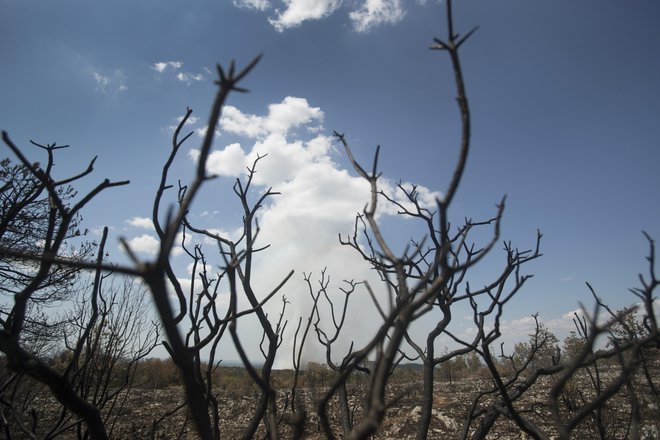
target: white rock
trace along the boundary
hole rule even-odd
[[[435,410],[432,410],[432,414],[448,429],[454,431],[458,429],[459,427],[457,422],[450,417],[446,416],[439,411]]]
[[[413,408],[409,414],[409,418],[410,417],[416,422],[420,420],[421,416],[422,407],[421,406],[417,406]]]

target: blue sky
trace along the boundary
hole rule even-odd
[[[111,2],[0,0],[0,126],[37,161],[39,151],[29,150],[28,139],[72,145],[57,159],[57,172],[63,176],[84,168],[91,157],[99,155],[95,174],[85,182],[91,186],[103,178],[130,179],[132,185],[103,193],[83,214],[90,229],[112,226],[112,257],[123,259],[117,238],[126,237],[148,259],[152,231],[139,220],[147,216],[162,164],[170,150],[171,128],[190,106],[198,120],[188,128],[202,131],[213,96],[214,65],[236,59],[240,66],[262,51],[264,58],[245,82],[251,93],[232,96],[215,145],[215,171],[225,176],[205,190],[193,213],[202,225],[231,233],[241,218],[229,187],[250,156],[268,151],[260,182],[284,193],[263,212],[264,238],[274,248],[262,263],[264,289],[291,267],[298,272],[286,295],[302,295],[301,272],[318,272],[326,265],[334,279],[370,277],[351,252],[336,245],[337,232],[348,233],[353,215],[366,202],[364,189],[337,144],[329,138],[333,129],[345,133],[359,159],[369,164],[376,145],[381,144],[381,167],[390,184],[399,180],[421,184],[431,193],[444,190],[456,158],[459,127],[450,67],[445,54],[428,50],[434,36],[444,36],[443,5],[435,1],[359,0],[115,1]],[[504,193],[508,196],[502,237],[523,248],[533,245],[537,227],[544,232],[543,257],[527,269],[536,275],[506,312],[512,334],[527,334],[530,314],[536,312],[560,334],[570,327],[564,315],[590,299],[583,281],[590,281],[602,297],[618,309],[634,300],[626,289],[636,285],[638,272],[646,270],[647,245],[640,231],[660,239],[660,172],[660,3],[650,0],[559,0],[546,2],[456,1],[456,27],[462,33],[477,25],[481,28],[464,47],[462,57],[473,118],[473,150],[452,213],[456,219],[489,217]],[[173,176],[188,178],[200,137],[195,135],[178,161]],[[382,218],[392,236],[406,238],[418,231],[412,221],[397,221],[385,212]],[[499,248],[483,266],[475,269],[474,280],[485,279],[501,262]],[[305,310],[303,299],[292,312]]]

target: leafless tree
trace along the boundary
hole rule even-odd
[[[153,325],[149,328],[149,309],[145,301],[144,292],[140,292],[132,281],[127,279],[117,280],[110,279],[108,286],[103,286],[103,278],[99,278],[77,298],[62,325],[61,331],[53,334],[64,342],[55,354],[45,359],[49,366],[62,376],[70,385],[75,393],[98,409],[110,436],[134,384],[134,376],[138,362],[150,353],[158,342],[157,326]],[[8,371],[0,393],[3,397],[7,438],[24,435],[42,438],[55,438],[64,434],[71,436],[75,432],[78,438],[87,438],[88,432],[82,420],[58,402],[51,402],[40,383],[22,373]]]
[[[81,174],[58,180],[51,174],[55,151],[61,148],[53,144],[46,145],[34,144],[47,152],[47,161],[45,167],[30,162],[4,131],[2,136],[5,143],[18,159],[23,174],[24,192],[11,196],[12,204],[8,205],[3,214],[3,234],[7,234],[9,241],[20,225],[31,218],[29,212],[48,212],[40,217],[42,224],[29,232],[38,234],[26,243],[36,245],[31,249],[2,247],[2,258],[6,261],[24,262],[17,267],[33,266],[28,276],[22,269],[15,271],[18,275],[11,281],[17,288],[13,295],[13,304],[3,306],[0,335],[0,350],[5,354],[8,367],[16,373],[26,375],[46,385],[61,404],[84,421],[94,438],[107,438],[107,433],[101,419],[100,411],[77,392],[65,376],[47,364],[44,359],[24,345],[24,336],[35,322],[30,315],[32,308],[41,300],[47,300],[40,294],[52,291],[49,287],[54,287],[58,295],[67,295],[71,280],[79,269],[77,264],[81,261],[66,255],[67,241],[74,235],[78,235],[76,227],[79,221],[79,211],[98,194],[109,187],[122,185],[127,182],[111,182],[107,179],[71,205],[67,203],[72,190],[67,189],[69,185],[92,172],[94,159]],[[3,194],[14,189],[13,181],[3,185]],[[101,261],[103,253],[99,250],[97,264]],[[61,281],[53,283],[53,279]]]
[[[318,341],[324,349],[326,364],[340,377],[347,371],[353,350],[353,342],[346,353],[340,353],[341,361],[334,360],[333,346],[341,335],[349,308],[349,300],[359,284],[351,281],[344,281],[345,287],[339,287],[340,294],[343,298],[339,300],[336,308],[335,302],[330,296],[328,290],[330,280],[324,269],[320,276],[318,292],[314,295],[310,284],[310,292],[314,305],[310,318],[314,319],[313,325]],[[345,436],[349,434],[353,425],[353,409],[349,407],[349,401],[346,380],[342,380],[338,386],[338,395],[342,433]],[[327,306],[328,326],[324,329],[321,323],[321,315],[319,311],[319,300]],[[358,365],[350,369],[355,371],[370,372],[365,367]],[[307,279],[308,285],[311,280]]]
[[[77,393],[100,410],[109,436],[112,436],[126,401],[133,387],[136,370],[139,362],[151,353],[154,348],[160,344],[158,324],[153,321],[146,299],[146,292],[132,279],[107,274],[96,280],[90,295],[86,296],[69,312],[70,318],[64,332],[65,350],[58,355],[56,367],[64,372],[64,376],[70,381]],[[79,420],[70,422],[75,425],[79,438],[87,438],[86,428]],[[68,426],[63,423],[62,432]]]
[[[202,423],[207,424],[211,432],[200,431],[204,438],[220,438],[218,404],[213,392],[212,373],[218,367],[217,348],[228,329],[230,338],[250,376],[261,390],[260,403],[245,431],[244,438],[252,438],[262,421],[270,437],[277,437],[277,426],[275,392],[271,385],[271,372],[286,324],[281,313],[278,321],[270,320],[263,307],[281,288],[294,272],[287,273],[281,282],[263,297],[253,287],[253,264],[256,254],[266,249],[267,245],[260,247],[255,243],[259,232],[256,215],[267,199],[278,194],[269,188],[252,202],[249,195],[257,165],[263,156],[258,157],[249,169],[245,180],[237,179],[233,188],[243,210],[243,229],[237,238],[222,237],[215,232],[193,225],[187,215],[194,192],[210,177],[206,176],[205,165],[212,137],[205,139],[198,162],[198,177],[190,186],[179,185],[178,198],[179,209],[175,219],[164,227],[159,220],[161,197],[169,187],[167,183],[169,167],[180,147],[190,134],[179,139],[180,131],[191,113],[189,109],[174,134],[172,153],[163,170],[163,175],[154,204],[153,222],[162,243],[175,231],[183,231],[182,248],[192,260],[193,281],[188,292],[184,292],[171,265],[167,254],[160,256],[158,264],[176,294],[180,308],[176,313],[163,305],[158,307],[161,318],[172,327],[171,334],[176,335],[176,327],[181,326],[186,336],[179,342],[183,347],[178,351],[169,337],[166,346],[172,358],[186,376],[196,381],[195,387],[204,386],[192,400],[188,393],[188,401],[194,418],[200,411],[211,415],[211,421],[196,420],[198,431]],[[237,330],[238,320],[249,315],[255,316],[263,332],[263,339],[260,346],[263,360],[260,373],[248,357]],[[204,250],[200,244],[190,247],[185,240],[192,234],[214,242],[224,264],[219,272],[211,274]],[[223,281],[229,292],[229,306],[223,312],[219,308],[218,297]],[[220,80],[219,106],[223,103],[231,83]],[[146,279],[155,295],[162,295],[156,288],[165,288],[149,275]],[[240,311],[239,294],[248,301],[249,308]],[[242,73],[225,81],[237,81],[247,73],[258,59]],[[217,122],[221,107],[214,107],[211,120]],[[219,68],[222,79],[225,73]],[[215,124],[208,129],[214,132]],[[198,398],[204,402],[193,402]],[[165,313],[171,314],[163,319]]]
[[[118,337],[118,323],[132,320],[142,311],[143,304],[121,303],[121,293],[107,295],[102,288],[107,272],[136,278],[147,287],[166,339],[162,342],[180,373],[185,401],[153,422],[152,436],[163,418],[185,406],[200,439],[221,438],[220,402],[213,376],[220,363],[219,346],[231,342],[259,393],[258,403],[242,436],[247,439],[260,435],[273,439],[283,435],[283,420],[292,425],[295,437],[302,436],[306,414],[295,403],[303,350],[312,327],[335,376],[317,403],[321,428],[328,439],[338,437],[330,423],[329,401],[338,395],[343,438],[364,439],[376,434],[395,399],[387,397],[387,387],[397,365],[411,353],[423,363],[422,415],[416,438],[427,439],[432,415],[436,367],[467,354],[481,358],[493,384],[474,399],[461,432],[462,438],[485,438],[502,419],[532,438],[568,438],[589,419],[595,419],[600,437],[604,437],[602,410],[608,400],[626,393],[630,405],[628,435],[639,439],[641,429],[640,394],[633,380],[637,371],[645,372],[645,384],[658,395],[649,361],[660,343],[653,306],[658,282],[655,273],[655,246],[650,238],[649,275],[640,278],[641,287],[632,290],[641,304],[642,321],[630,321],[632,309],[614,313],[592,292],[596,305],[576,319],[578,344],[569,356],[562,356],[550,334],[538,320],[530,341],[508,356],[500,345],[504,308],[531,278],[522,269],[540,256],[540,231],[528,250],[520,250],[507,241],[503,243],[504,261],[497,277],[476,289],[469,281],[474,268],[499,244],[504,198],[490,218],[476,221],[468,218],[457,226],[450,221],[450,211],[462,180],[470,150],[471,122],[459,51],[476,28],[461,36],[455,31],[451,0],[445,1],[447,37],[435,40],[430,49],[445,51],[451,60],[461,124],[458,157],[446,189],[431,208],[422,203],[417,187],[401,184],[396,189],[404,199],[384,191],[378,168],[379,148],[368,170],[354,156],[346,136],[335,132],[356,172],[370,184],[371,198],[357,217],[352,235],[339,237],[341,244],[353,248],[381,278],[381,286],[348,280],[340,290],[343,299],[335,300],[329,292],[329,277],[323,271],[317,290],[305,274],[313,305],[305,323],[301,317],[295,332],[293,356],[294,377],[290,404],[280,413],[272,380],[274,361],[284,338],[286,297],[279,315],[270,318],[264,307],[278,293],[294,273],[283,274],[280,282],[263,292],[256,287],[255,261],[269,246],[259,242],[258,212],[277,191],[254,191],[254,177],[261,155],[232,186],[244,216],[239,236],[227,237],[195,224],[191,211],[201,188],[214,178],[206,170],[218,121],[230,93],[247,91],[238,85],[259,61],[259,56],[238,73],[233,62],[227,70],[218,65],[218,85],[192,181],[174,188],[170,169],[191,134],[181,135],[192,110],[188,110],[173,134],[171,151],[165,162],[153,201],[152,220],[160,245],[154,258],[142,261],[124,240],[123,244],[133,264],[119,267],[104,261],[105,233],[94,262],[89,252],[76,260],[66,249],[68,241],[79,235],[79,211],[106,188],[127,184],[106,180],[80,198],[68,186],[92,172],[94,161],[81,174],[58,180],[52,175],[53,154],[60,146],[35,144],[48,154],[46,167],[31,163],[3,131],[3,141],[18,159],[20,169],[4,163],[5,182],[0,188],[3,212],[0,227],[0,262],[13,303],[0,305],[0,347],[9,370],[47,386],[63,408],[51,435],[75,427],[80,437],[104,439],[112,434],[116,412],[138,361],[155,345],[156,332],[145,336],[135,347]],[[67,355],[52,366],[40,354],[49,347],[28,349],[32,320],[47,330],[37,304],[71,296],[72,281],[86,269],[95,275],[92,289],[61,327],[67,336]],[[381,324],[363,345],[338,354],[336,344],[343,330],[352,293],[363,288],[372,299]],[[381,204],[393,204],[401,215],[422,223],[426,236],[397,253],[376,219]],[[18,381],[12,378],[1,385],[2,401],[24,434],[36,437],[34,417],[21,418],[11,396]],[[452,313],[460,302],[471,310],[475,334],[469,341],[450,331]],[[357,420],[348,404],[347,382],[358,370],[369,374]],[[263,335],[259,347],[263,360],[261,367],[249,355],[238,326],[256,322]],[[172,262],[174,246],[180,246],[192,263],[192,278],[189,289],[182,284]],[[585,371],[596,391],[573,401],[568,409],[566,396],[572,381]],[[411,337],[411,326],[426,315],[436,316],[423,342]],[[41,215],[30,240],[38,239],[39,251],[21,247],[23,226]],[[459,348],[436,354],[439,336],[447,335]],[[543,400],[524,401],[534,387],[546,384]],[[601,380],[602,363],[617,365],[607,381]],[[542,425],[534,415],[542,406],[553,426]],[[116,383],[111,372],[121,361],[126,375]],[[475,242],[475,231],[492,229],[486,242]],[[610,335],[611,346],[598,351],[598,339]],[[214,242],[212,253],[199,239]],[[226,307],[219,300],[222,294],[229,296]],[[11,183],[21,176],[24,188]],[[330,310],[322,317],[320,306]]]
[[[385,393],[390,371],[396,364],[397,353],[406,345],[415,351],[424,364],[424,384],[422,415],[417,434],[418,439],[427,438],[432,413],[435,367],[459,355],[473,352],[480,356],[491,374],[494,388],[477,398],[464,429],[464,438],[468,435],[472,419],[483,416],[474,438],[485,438],[500,415],[510,419],[521,431],[534,438],[546,438],[548,434],[513,404],[543,376],[553,375],[556,382],[543,405],[553,409],[556,431],[564,439],[586,415],[581,413],[566,421],[559,416],[556,400],[567,380],[583,367],[584,356],[595,347],[595,338],[607,329],[596,324],[596,317],[588,318],[585,330],[586,337],[582,360],[571,363],[560,362],[560,353],[550,333],[539,323],[526,350],[516,359],[509,357],[513,373],[511,377],[501,375],[493,347],[501,336],[501,321],[505,305],[517,294],[531,276],[521,273],[522,266],[540,257],[540,231],[531,250],[519,250],[509,243],[504,243],[505,265],[493,282],[475,290],[468,282],[470,272],[492,249],[499,240],[499,227],[504,208],[504,199],[492,218],[485,221],[466,220],[464,224],[453,231],[449,218],[449,210],[462,178],[470,146],[470,114],[458,49],[475,32],[476,28],[461,36],[454,31],[451,0],[445,2],[448,34],[444,40],[436,39],[432,49],[447,51],[452,63],[462,128],[458,160],[444,196],[437,199],[433,210],[422,205],[417,187],[399,184],[398,189],[405,197],[405,202],[382,190],[379,184],[378,148],[370,171],[366,169],[354,158],[345,135],[335,132],[355,169],[371,185],[371,200],[362,213],[357,216],[352,236],[340,238],[342,243],[355,249],[380,275],[388,295],[385,307],[379,304],[370,286],[366,285],[384,322],[371,340],[359,350],[353,351],[344,359],[342,373],[320,402],[319,413],[327,438],[335,438],[327,413],[329,399],[341,390],[350,374],[369,356],[374,356],[366,397],[364,418],[345,434],[346,438],[366,438],[378,430],[390,402],[386,402]],[[583,411],[597,409],[625,384],[645,344],[658,344],[657,325],[652,313],[652,290],[657,283],[653,274],[650,282],[643,282],[643,288],[635,291],[647,311],[643,321],[648,331],[644,340],[619,344],[605,356],[618,356],[631,348],[635,361],[621,362],[621,380],[600,391]],[[376,220],[377,205],[384,202],[394,204],[401,215],[417,219],[425,225],[426,235],[423,240],[415,241],[400,256],[395,253]],[[462,340],[449,330],[453,307],[460,301],[470,304],[477,333],[472,340]],[[408,330],[423,314],[439,312],[439,319],[422,346],[409,336]],[[443,355],[435,355],[436,340],[442,334],[449,336],[461,347]],[[489,225],[493,228],[492,239],[481,246],[471,243],[473,230]],[[477,404],[484,395],[495,395],[495,402],[485,410],[477,410]],[[607,307],[598,300],[597,310]]]
[[[42,181],[31,173],[30,168],[21,163],[15,164],[8,157],[0,161],[0,246],[18,252],[32,253],[35,249],[42,248],[49,231],[51,213],[48,192]],[[33,352],[38,350],[41,355],[47,355],[48,347],[53,341],[53,329],[62,323],[56,322],[44,312],[44,306],[51,308],[76,295],[79,289],[80,270],[70,266],[57,264],[52,266],[27,303],[27,310],[22,336]],[[13,297],[26,288],[40,269],[40,265],[32,260],[4,254],[0,258],[0,319],[4,320],[8,318]],[[91,240],[78,240],[86,235],[87,231],[81,231],[81,217],[77,213],[71,219],[62,244],[61,254],[72,260],[82,261],[93,256],[94,250]],[[44,168],[48,174],[52,168],[54,152],[67,146],[43,145],[33,142],[33,145],[48,152]],[[57,196],[66,204],[77,194],[71,185],[65,183],[56,187]],[[60,219],[56,215],[51,226],[56,227]],[[42,166],[36,163],[31,165],[37,167]]]
[[[483,321],[486,316],[494,312],[499,319],[503,305],[519,290],[526,278],[519,275],[519,266],[539,256],[538,243],[534,252],[520,252],[507,245],[507,265],[501,277],[491,285],[475,291],[467,285],[464,293],[458,290],[468,270],[485,257],[499,239],[499,227],[504,207],[504,200],[499,206],[493,218],[482,222],[467,221],[454,232],[450,225],[449,210],[463,176],[470,146],[470,115],[458,49],[474,33],[475,29],[462,36],[455,33],[453,25],[452,4],[449,0],[446,4],[448,36],[445,40],[436,39],[432,49],[447,51],[452,62],[462,126],[459,157],[447,189],[432,211],[421,204],[416,187],[398,186],[407,199],[404,204],[379,188],[378,148],[370,172],[362,167],[355,158],[344,135],[336,133],[356,171],[371,185],[371,201],[357,218],[353,235],[342,240],[342,244],[353,247],[380,275],[388,292],[389,307],[376,306],[384,322],[374,336],[363,348],[350,353],[344,361],[344,372],[330,388],[320,403],[320,415],[326,435],[330,438],[336,438],[329,424],[326,411],[329,398],[344,385],[347,378],[369,355],[374,356],[365,402],[365,416],[347,433],[346,438],[366,438],[377,430],[384,417],[388,404],[385,400],[385,390],[389,376],[398,359],[404,342],[411,345],[425,364],[423,419],[421,423],[418,438],[426,438],[430,421],[433,389],[433,373],[438,364],[460,354],[473,350],[487,334],[481,334],[462,349],[448,355],[437,357],[434,353],[436,338],[446,330],[451,318],[452,305],[459,300],[469,302],[475,311],[475,319]],[[380,198],[397,206],[400,214],[418,219],[426,226],[427,235],[424,241],[415,242],[400,255],[396,255],[380,228],[375,216]],[[423,348],[409,338],[408,330],[412,323],[423,315],[438,309],[442,317],[431,331]],[[487,225],[493,227],[493,238],[480,248],[469,242],[469,234],[474,228]],[[477,299],[481,296],[487,296],[491,302],[484,311],[477,312]],[[516,278],[515,286],[508,293],[503,289],[509,275]]]
[[[658,400],[657,390],[649,373],[649,356],[657,357],[660,346],[660,334],[654,308],[655,297],[654,292],[660,283],[655,275],[655,242],[645,233],[650,248],[648,257],[649,271],[647,276],[640,274],[639,279],[641,286],[630,290],[638,300],[638,304],[619,312],[612,311],[597,295],[591,285],[587,285],[596,302],[592,313],[583,308],[583,317],[576,320],[576,325],[583,342],[581,350],[570,360],[566,362],[549,394],[549,404],[555,425],[561,439],[566,438],[588,418],[595,418],[599,435],[604,436],[604,429],[601,411],[608,401],[618,394],[625,392],[630,410],[629,426],[626,430],[626,438],[640,438],[642,417],[639,406],[639,399]],[[587,398],[583,395],[579,408],[566,414],[562,412],[560,396],[564,393],[571,380],[586,371],[596,392]],[[609,369],[606,380],[602,380],[598,371],[598,363],[602,360],[612,360],[615,367]],[[642,393],[634,384],[634,376],[641,372],[650,386]],[[610,335],[610,346],[604,350],[595,350],[597,339],[603,335]],[[641,317],[641,323],[637,326],[632,314],[637,311]],[[606,314],[605,320],[601,323],[599,318],[602,313]],[[657,417],[654,418],[657,431]]]
[[[650,362],[643,363],[657,356],[660,339],[653,309],[654,291],[658,284],[654,271],[655,262],[653,241],[649,237],[650,248],[650,275],[646,278],[640,275],[642,287],[631,290],[641,300],[640,305],[617,313],[610,310],[588,285],[595,300],[593,313],[584,308],[575,317],[576,332],[566,341],[564,354],[559,350],[556,337],[543,326],[534,315],[536,325],[528,343],[518,344],[514,353],[508,356],[501,348],[495,348],[495,339],[484,339],[478,352],[485,361],[493,381],[493,387],[477,394],[472,404],[462,431],[462,438],[483,439],[490,433],[498,420],[504,418],[533,438],[544,439],[554,436],[565,439],[577,434],[601,438],[641,438],[641,424],[658,418],[653,414],[641,414],[640,400],[657,400],[650,386],[645,389],[634,385],[635,374],[641,374],[643,378],[650,378]],[[623,336],[606,349],[598,349],[598,342],[603,336],[615,334]],[[642,319],[636,325],[631,313],[638,308]],[[621,414],[627,404],[629,409],[627,421]],[[497,350],[504,362],[498,365],[495,360]],[[601,319],[603,311],[610,316]]]
[[[127,183],[105,181],[72,207],[67,207],[58,193],[59,188],[89,174],[93,168],[93,161],[86,171],[71,178],[56,182],[49,173],[55,144],[44,147],[49,154],[49,166],[44,170],[28,161],[4,132],[3,139],[37,182],[39,191],[48,197],[50,214],[43,254],[34,254],[21,249],[2,248],[3,258],[17,258],[36,263],[39,269],[29,280],[29,285],[17,295],[14,308],[6,314],[0,347],[7,356],[9,368],[23,372],[31,365],[24,364],[19,340],[28,304],[53,268],[61,266],[78,270],[86,268],[96,270],[99,278],[102,270],[141,278],[150,291],[166,337],[164,344],[180,371],[186,393],[186,402],[196,429],[203,438],[219,438],[217,402],[212,389],[211,374],[218,364],[215,354],[219,341],[227,329],[233,343],[250,375],[262,392],[261,402],[245,432],[245,438],[252,438],[262,421],[270,438],[277,437],[275,393],[270,384],[271,371],[286,323],[281,313],[279,320],[272,323],[262,306],[277,293],[293,273],[286,274],[281,282],[263,297],[254,291],[252,268],[254,255],[268,246],[259,248],[255,243],[259,230],[255,215],[268,197],[278,194],[269,189],[251,203],[249,195],[256,166],[261,157],[256,160],[245,181],[237,180],[233,188],[244,210],[243,233],[234,241],[192,225],[187,218],[194,198],[203,184],[213,177],[206,174],[206,163],[222,108],[231,91],[246,91],[236,84],[258,63],[258,56],[242,72],[236,72],[233,63],[227,72],[218,66],[218,91],[209,116],[209,128],[200,150],[195,178],[189,185],[180,185],[176,199],[179,207],[161,212],[163,196],[171,186],[168,181],[170,168],[181,146],[191,135],[178,137],[190,113],[189,109],[174,134],[172,151],[163,168],[161,181],[157,188],[153,206],[153,223],[160,242],[159,253],[152,262],[142,262],[132,251],[127,242],[123,243],[135,267],[119,267],[106,264],[99,258],[96,262],[72,261],[58,255],[72,224],[81,208],[105,188]],[[76,394],[73,385],[60,380],[62,376],[42,363],[36,371],[26,371],[49,385],[65,407],[83,418],[92,438],[107,438],[107,430],[97,407]],[[248,358],[237,330],[237,320],[248,315],[255,316],[264,332],[265,343],[261,346],[265,362],[259,372]],[[171,264],[171,252],[181,233],[184,237],[181,245],[193,262],[194,274],[198,281],[193,283],[189,291],[184,291]],[[216,241],[224,265],[220,273],[210,273],[201,246],[188,247],[185,238],[186,234],[197,234]],[[230,300],[228,309],[222,315],[216,301],[221,280],[226,280]],[[93,316],[83,329],[83,341],[92,333],[98,316]],[[250,304],[248,310],[239,310],[239,294]],[[176,308],[170,303],[169,296],[172,290],[177,300]],[[98,314],[97,304],[92,305]]]

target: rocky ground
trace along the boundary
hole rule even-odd
[[[432,421],[429,435],[429,439],[461,439],[463,427],[468,410],[478,392],[491,386],[487,380],[465,379],[451,384],[439,383],[436,388]],[[135,395],[126,405],[121,419],[115,427],[114,438],[139,438],[146,435],[155,416],[173,410],[181,399],[182,390],[178,387],[170,387],[165,389],[148,391]],[[388,399],[394,400],[404,394],[388,411],[384,422],[374,439],[414,439],[417,426],[421,417],[420,384],[397,384],[389,390]],[[221,413],[220,426],[225,438],[240,438],[249,421],[257,401],[257,395],[240,396],[220,393],[218,397]],[[541,402],[547,401],[547,381],[532,389],[516,406],[532,409],[526,415],[534,420],[544,431],[552,435],[554,431],[549,411]],[[605,406],[603,413],[608,430],[606,438],[624,438],[629,426],[629,403],[622,395]],[[155,437],[166,439],[179,437],[189,439],[196,438],[186,420],[185,412],[180,411],[158,423]],[[299,393],[308,412],[305,434],[306,439],[324,439],[312,402],[319,390],[301,389]],[[641,438],[659,439],[657,402],[643,397],[640,402],[646,420],[641,427]],[[500,418],[487,438],[497,439],[521,439],[528,438],[510,421]],[[358,421],[361,416],[361,404],[358,389],[353,389],[353,397],[349,403]],[[339,433],[340,423],[335,401],[330,421]],[[596,438],[598,433],[590,431],[587,423],[578,433],[587,438]],[[283,390],[278,395],[283,406],[287,394]],[[476,423],[471,426],[470,433],[476,428]]]
[[[119,400],[113,411],[115,415],[108,425],[113,439],[138,439],[154,437],[160,439],[197,439],[185,409],[176,410],[183,402],[183,389],[179,386],[170,386],[159,389],[136,388]],[[461,439],[468,411],[478,393],[493,387],[488,380],[473,377],[452,382],[437,382],[435,390],[433,415],[428,439]],[[387,402],[395,402],[388,410],[383,424],[373,439],[414,439],[421,416],[421,383],[413,381],[396,383],[388,389]],[[220,410],[220,431],[225,439],[241,438],[258,402],[258,393],[254,389],[246,393],[235,390],[219,392],[216,396]],[[548,408],[545,404],[552,378],[545,378],[528,391],[516,404],[517,409],[527,408],[526,416],[532,419],[551,438],[556,436]],[[630,438],[630,401],[627,393],[621,393],[605,405],[601,414],[607,429],[605,437],[613,439]],[[640,439],[660,439],[659,430],[660,416],[657,397],[643,389],[643,382],[639,381],[638,402],[643,422],[640,428]],[[304,439],[324,439],[313,404],[322,391],[321,387],[299,389],[297,395],[307,412]],[[500,417],[487,438],[498,439],[528,439],[512,422]],[[354,383],[349,388],[349,405],[354,413],[355,420],[360,420],[364,384]],[[587,376],[576,379],[572,385],[575,399],[589,396],[590,383]],[[593,424],[588,421],[573,434],[575,438],[600,438],[600,434],[592,429]],[[336,401],[331,403],[330,418],[336,433],[341,432]],[[40,417],[40,423],[46,426],[59,414],[45,410]],[[289,392],[281,389],[278,393],[279,408],[284,408]],[[40,401],[44,409],[55,406],[50,397]],[[76,432],[70,431],[59,438],[76,438]],[[284,427],[282,437],[289,438],[291,433]],[[478,425],[479,419],[469,427],[472,433]],[[491,403],[487,397],[479,406],[484,407]],[[262,429],[257,437],[264,438]],[[565,402],[570,406],[576,402]]]

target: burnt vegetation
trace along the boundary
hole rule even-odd
[[[476,267],[489,253],[497,257],[505,199],[500,200],[490,219],[451,222],[449,212],[458,192],[470,152],[470,112],[459,53],[477,28],[460,35],[454,28],[451,0],[445,1],[446,37],[434,39],[430,49],[450,57],[461,123],[457,162],[443,193],[431,210],[422,203],[415,187],[400,185],[406,204],[381,189],[377,149],[368,168],[355,157],[344,133],[333,133],[358,174],[371,186],[371,199],[356,217],[352,234],[339,237],[338,244],[352,248],[381,277],[379,286],[360,280],[333,284],[324,270],[318,279],[304,273],[311,307],[297,322],[287,322],[285,312],[292,299],[281,296],[282,288],[295,273],[287,273],[266,292],[255,287],[254,259],[268,257],[268,244],[259,243],[258,211],[278,192],[256,188],[252,181],[263,157],[256,158],[245,178],[235,180],[233,189],[244,217],[241,232],[229,238],[195,225],[188,212],[201,188],[211,183],[206,167],[219,117],[230,94],[247,91],[242,86],[259,57],[242,69],[217,67],[217,89],[192,182],[172,185],[171,167],[191,135],[181,133],[193,110],[188,109],[175,132],[154,193],[152,221],[160,243],[156,257],[144,262],[123,242],[132,264],[121,266],[109,263],[106,251],[107,227],[98,242],[89,239],[81,215],[86,205],[129,182],[102,181],[82,195],[74,187],[93,173],[94,160],[78,174],[62,178],[54,174],[53,160],[63,146],[37,143],[22,149],[4,131],[1,136],[12,158],[0,161],[0,429],[4,438],[349,438],[519,438],[641,438],[659,438],[659,328],[653,308],[657,283],[654,239],[644,234],[648,242],[647,268],[631,291],[631,307],[613,311],[588,284],[585,288],[594,301],[574,316],[575,331],[562,343],[534,316],[535,330],[509,354],[501,346],[501,323],[506,306],[532,276],[525,272],[528,263],[541,257],[542,233],[530,238],[529,248],[521,249],[504,240],[499,275],[480,287],[469,284]],[[425,235],[398,254],[376,220],[377,207],[385,203],[395,204],[401,215],[423,226]],[[365,343],[337,344],[346,331],[346,317],[356,291],[369,296],[380,325]],[[452,313],[459,305],[470,310],[475,331],[468,340],[451,332]],[[261,329],[260,360],[250,359],[238,328],[247,322]],[[188,287],[178,280],[171,258],[175,246],[181,246],[196,274]],[[241,366],[224,366],[217,354],[222,345],[233,345],[240,358]],[[289,340],[293,347],[290,369],[274,370],[276,355]],[[424,316],[433,322],[421,341],[411,336],[410,327]],[[311,343],[321,348],[324,363],[305,363],[303,353]],[[438,352],[438,338],[444,334],[454,341],[455,350]],[[264,305],[281,299],[281,313],[267,314]],[[149,355],[161,343],[170,357],[160,360]],[[213,242],[214,246],[191,245],[190,235]],[[218,300],[221,291],[229,291],[227,303]],[[27,158],[39,152],[39,164]],[[209,261],[216,258],[222,262],[221,269]],[[472,237],[490,236],[484,243]]]

